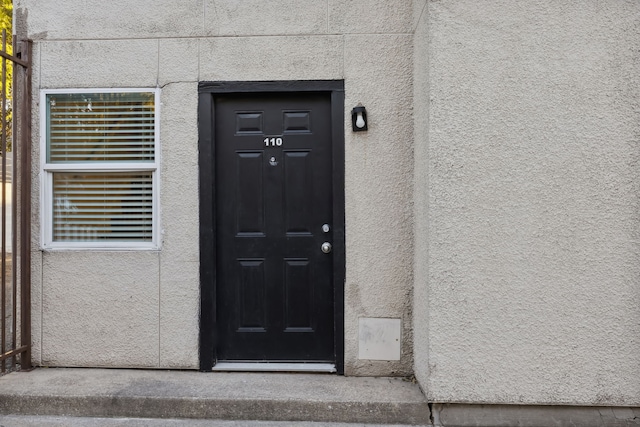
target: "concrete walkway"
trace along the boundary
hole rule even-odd
[[[187,371],[97,369],[38,369],[27,373],[19,372],[0,377],[0,426],[8,427],[47,426],[53,427],[74,425],[81,426],[217,426],[226,427],[253,426],[257,427],[290,426],[317,427],[336,423],[418,425],[429,425],[429,409],[425,398],[416,385],[398,378],[366,378],[319,374],[263,373],[204,373]],[[77,417],[72,425],[69,419],[60,417]],[[214,423],[202,420],[219,420]]]
[[[338,423],[316,422],[259,421],[234,421],[179,419],[120,418],[61,417],[21,416],[0,416],[0,427],[411,427],[406,425]]]

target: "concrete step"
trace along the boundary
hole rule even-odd
[[[414,426],[396,424],[392,425],[386,424],[364,424],[346,423],[270,421],[249,421],[245,420],[239,421],[208,420],[196,419],[160,419],[138,418],[110,418],[31,416],[0,416],[0,427],[7,427],[416,427]]]
[[[14,415],[52,417],[92,417],[105,418],[222,420],[320,422],[330,423],[429,425],[429,408],[426,400],[417,385],[399,378],[348,377],[326,374],[274,373],[243,373],[143,370],[99,369],[62,369],[37,369],[31,372],[16,372],[0,377],[0,416]]]

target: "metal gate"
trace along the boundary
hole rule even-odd
[[[0,273],[0,375],[11,371],[31,369],[31,338],[30,293],[31,273],[30,251],[31,235],[30,228],[31,206],[31,41],[15,41],[12,54],[6,31],[2,30],[0,61],[1,85],[0,92]]]

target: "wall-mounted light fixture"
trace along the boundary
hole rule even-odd
[[[353,108],[351,113],[352,115],[352,128],[354,132],[365,131],[369,128],[368,127],[367,116],[365,107],[360,103],[355,107]]]

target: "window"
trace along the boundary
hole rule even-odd
[[[157,194],[159,90],[132,90],[96,89],[91,91],[69,90],[44,90],[41,97],[42,122],[45,126],[42,141],[43,184],[42,188],[43,248],[156,248],[158,244]]]

